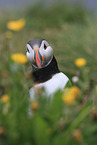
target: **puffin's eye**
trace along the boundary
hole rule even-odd
[[[28,46],[27,49],[26,49],[28,53],[30,53],[29,48],[28,50]]]
[[[44,49],[48,48],[47,47],[44,43]]]

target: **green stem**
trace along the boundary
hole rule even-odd
[[[79,125],[90,112],[91,111],[90,107],[88,107],[83,111],[78,115],[78,116],[73,122],[65,133],[65,136],[68,136],[71,131]]]

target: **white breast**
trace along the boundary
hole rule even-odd
[[[38,84],[33,87],[35,88],[31,88],[29,92],[32,100],[33,98],[34,100],[35,93],[35,89],[40,88],[44,88],[47,95],[47,96],[51,96],[56,92],[59,90],[63,90],[64,89],[66,85],[69,80],[67,76],[61,72],[62,73],[58,73],[54,75],[51,79],[43,83]]]

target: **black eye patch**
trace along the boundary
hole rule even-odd
[[[48,48],[47,47],[44,43],[44,49]]]

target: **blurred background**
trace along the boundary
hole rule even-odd
[[[97,65],[97,0],[28,0],[0,0],[0,98],[0,145],[12,144],[16,145],[20,144],[23,145],[32,145],[32,143],[39,145],[51,144],[50,140],[53,141],[53,145],[62,144],[62,145],[66,144],[74,144],[87,145],[95,144],[97,141],[96,133],[97,135]],[[69,94],[64,100],[65,105],[62,105],[62,100],[60,95],[58,94],[58,98],[53,103],[46,106],[45,104],[47,102],[39,100],[33,105],[32,103],[32,111],[34,107],[34,114],[35,116],[33,121],[33,116],[28,117],[28,109],[29,88],[33,87],[32,72],[32,68],[30,63],[27,59],[25,55],[26,51],[26,45],[28,41],[37,38],[45,38],[54,50],[54,55],[57,60],[60,71],[66,74],[70,79],[74,87],[73,90],[73,95]],[[57,114],[63,111],[64,120],[57,119]],[[72,95],[81,96],[76,99],[77,98]],[[62,111],[60,108],[63,106]],[[46,134],[44,132],[46,128]],[[63,139],[65,134],[65,140]]]
[[[96,17],[97,11],[97,1],[95,0],[60,0],[61,1],[56,0],[52,0],[48,1],[44,0],[27,0],[29,1],[24,0],[18,1],[12,0],[6,1],[8,0],[1,0],[0,3],[0,17],[1,21],[0,26],[0,58],[3,60],[3,64],[1,60],[0,63],[1,63],[0,67],[2,71],[2,67],[6,67],[8,61],[6,61],[6,55],[10,55],[9,56],[13,53],[25,53],[26,45],[27,42],[32,39],[39,38],[43,38],[47,40],[50,44],[54,50],[54,54],[58,61],[58,63],[60,70],[66,73],[70,78],[74,75],[75,71],[74,60],[79,57],[84,57],[87,61],[87,65],[90,65],[91,69],[91,73],[92,79],[95,79],[96,71],[96,62],[97,58],[96,51],[97,53],[96,46],[97,42],[96,41],[97,30],[96,25],[97,15]],[[19,29],[17,28],[12,28],[14,24],[10,26],[8,26],[10,21],[14,21],[17,23],[14,25],[21,25]],[[24,21],[18,24],[18,20],[20,20],[23,19]],[[26,24],[21,24],[21,23],[25,23]]]
[[[24,0],[18,1],[20,0],[14,1],[16,0],[5,1],[7,0],[1,0],[0,3],[0,8],[3,9],[7,9],[5,8],[10,9],[8,8],[13,9],[17,8],[15,7],[23,8],[25,6],[29,6],[31,4],[32,5],[38,2],[41,2],[45,4],[45,5],[49,5],[57,2],[64,2],[72,4],[72,5],[81,4],[85,7],[91,10],[96,11],[97,11],[96,6],[97,8],[97,1],[95,0],[90,1],[92,0],[81,0],[83,1],[79,0],[59,0],[61,1],[57,0],[48,0],[50,1],[44,0],[27,0],[29,1]]]

